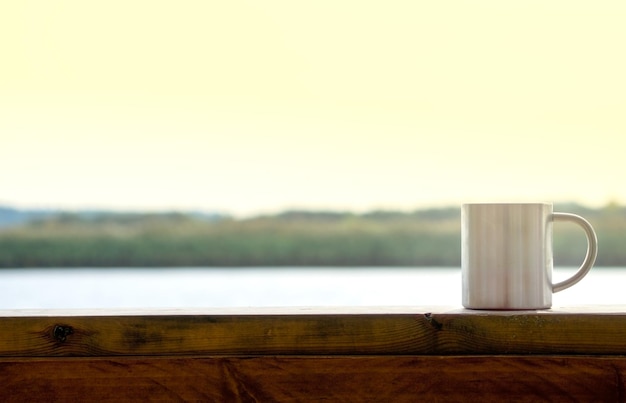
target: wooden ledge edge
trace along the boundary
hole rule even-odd
[[[132,316],[272,316],[277,315],[282,316],[333,315],[400,315],[437,314],[473,316],[516,316],[539,315],[626,315],[626,305],[586,305],[582,306],[556,307],[543,310],[472,310],[457,306],[354,306],[274,307],[220,307],[198,308],[148,308],[88,309],[30,309],[0,310],[0,318],[23,317],[91,317]]]

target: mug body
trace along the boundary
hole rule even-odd
[[[473,203],[462,205],[462,302],[464,307],[475,309],[540,309],[552,307],[552,205],[547,203],[514,203],[500,204]]]

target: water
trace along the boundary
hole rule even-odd
[[[0,309],[64,309],[250,307],[311,306],[440,306],[461,307],[461,274],[459,268],[297,268],[179,268],[145,269],[132,268],[120,269],[0,269]],[[553,306],[626,304],[626,295],[623,291],[626,280],[626,268],[594,268],[582,281],[571,288],[554,295]],[[575,269],[556,269],[553,281],[561,281],[573,273]]]

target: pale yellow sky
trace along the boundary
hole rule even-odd
[[[331,208],[335,209],[412,208],[478,200],[539,201],[575,201],[597,206],[611,201],[626,202],[623,149],[626,132],[626,3],[619,1],[390,1],[386,2],[334,1],[297,2],[291,1],[114,1],[100,2],[60,0],[5,2],[0,6],[0,204],[28,207],[219,210],[240,215],[291,208]]]

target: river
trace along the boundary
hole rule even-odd
[[[299,267],[295,268],[161,268],[155,269],[131,268],[33,269],[0,269],[0,309],[87,309],[110,308],[176,308],[233,307],[329,306],[461,306],[461,274],[459,268],[336,268]],[[594,268],[582,281],[571,288],[554,295],[553,306],[626,304],[626,268]],[[553,278],[556,283],[573,273],[572,269],[556,269]]]

